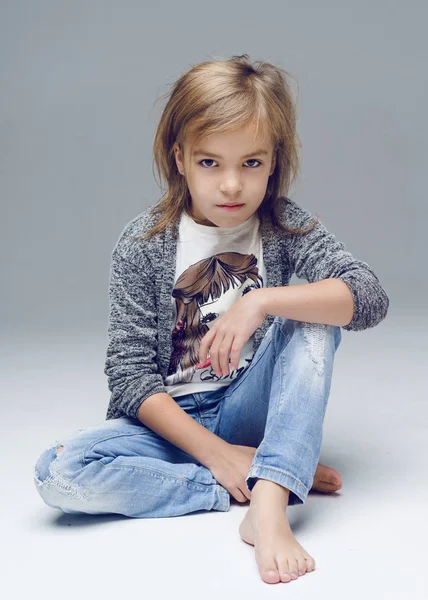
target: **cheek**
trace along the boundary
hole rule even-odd
[[[216,177],[211,173],[196,172],[193,176],[193,181],[196,186],[203,187],[207,185],[209,185],[216,180]]]

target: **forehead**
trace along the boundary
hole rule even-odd
[[[218,158],[222,158],[224,152],[226,155],[231,149],[232,155],[235,151],[241,153],[243,158],[248,157],[252,154],[256,153],[261,154],[268,154],[272,148],[272,141],[269,132],[259,130],[257,137],[256,132],[253,128],[240,129],[232,131],[212,133],[206,136],[201,136],[198,140],[194,137],[189,137],[189,144],[191,152],[194,155],[210,153],[213,157],[216,152]]]
[[[272,132],[269,121],[260,117],[258,124],[255,119],[244,124],[240,123],[236,123],[231,125],[223,123],[219,126],[222,130],[216,131],[208,126],[204,136],[204,125],[195,126],[189,125],[186,129],[185,136],[189,143],[193,144],[196,142],[201,143],[210,140],[217,141],[229,139],[243,138],[251,140],[256,144],[268,143],[271,140]]]

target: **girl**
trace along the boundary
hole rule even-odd
[[[123,228],[111,255],[109,339],[105,368],[111,395],[105,422],[79,431],[46,449],[35,464],[34,482],[44,502],[67,513],[117,513],[136,518],[176,516],[200,510],[229,511],[231,498],[251,503],[239,530],[242,540],[254,546],[260,575],[266,583],[287,582],[314,569],[315,560],[294,538],[285,512],[288,505],[303,504],[311,488],[330,493],[341,487],[340,474],[319,463],[323,422],[330,390],[334,356],[341,340],[341,328],[354,332],[376,326],[386,315],[390,301],[370,265],[354,258],[317,218],[286,196],[299,168],[296,112],[285,71],[266,62],[251,63],[247,55],[197,64],[175,82],[154,137],[154,156],[158,172],[168,181],[162,201],[139,214]],[[287,285],[293,273],[309,282],[298,286]]]

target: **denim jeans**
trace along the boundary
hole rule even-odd
[[[258,478],[270,480],[290,490],[288,505],[303,504],[312,485],[320,453],[323,423],[330,390],[334,356],[341,340],[341,327],[275,317],[247,369],[227,387],[175,397],[175,401],[193,418],[228,443],[257,448],[245,483],[251,492]],[[201,510],[229,511],[231,494],[214,478],[210,470],[193,457],[132,417],[119,417],[77,431],[67,439],[55,442],[40,455],[34,468],[34,480],[37,490],[46,504],[67,513],[107,514],[116,513],[135,518],[179,516]],[[56,450],[62,444],[64,449],[57,455]]]

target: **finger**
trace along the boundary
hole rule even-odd
[[[247,497],[243,494],[241,489],[237,487],[234,496],[234,497],[238,503],[244,503],[247,501]]]
[[[229,360],[230,352],[234,337],[232,333],[224,337],[219,352],[219,356],[220,366],[223,375],[229,375]]]
[[[225,335],[218,331],[212,344],[210,348],[210,356],[212,368],[219,378],[222,374],[221,367],[219,361],[219,352],[222,341]]]
[[[243,346],[242,340],[236,336],[235,337],[231,348],[230,355],[230,365],[232,370],[238,368],[240,358],[240,354],[242,350]]]
[[[199,359],[200,363],[202,363],[206,360],[208,351],[209,346],[210,348],[212,338],[214,334],[214,329],[210,329],[204,336],[201,340],[200,342],[199,349]]]
[[[244,498],[244,503],[247,499],[250,500],[251,500],[251,493],[248,489],[246,485],[241,488],[238,488],[241,493],[243,494]]]

